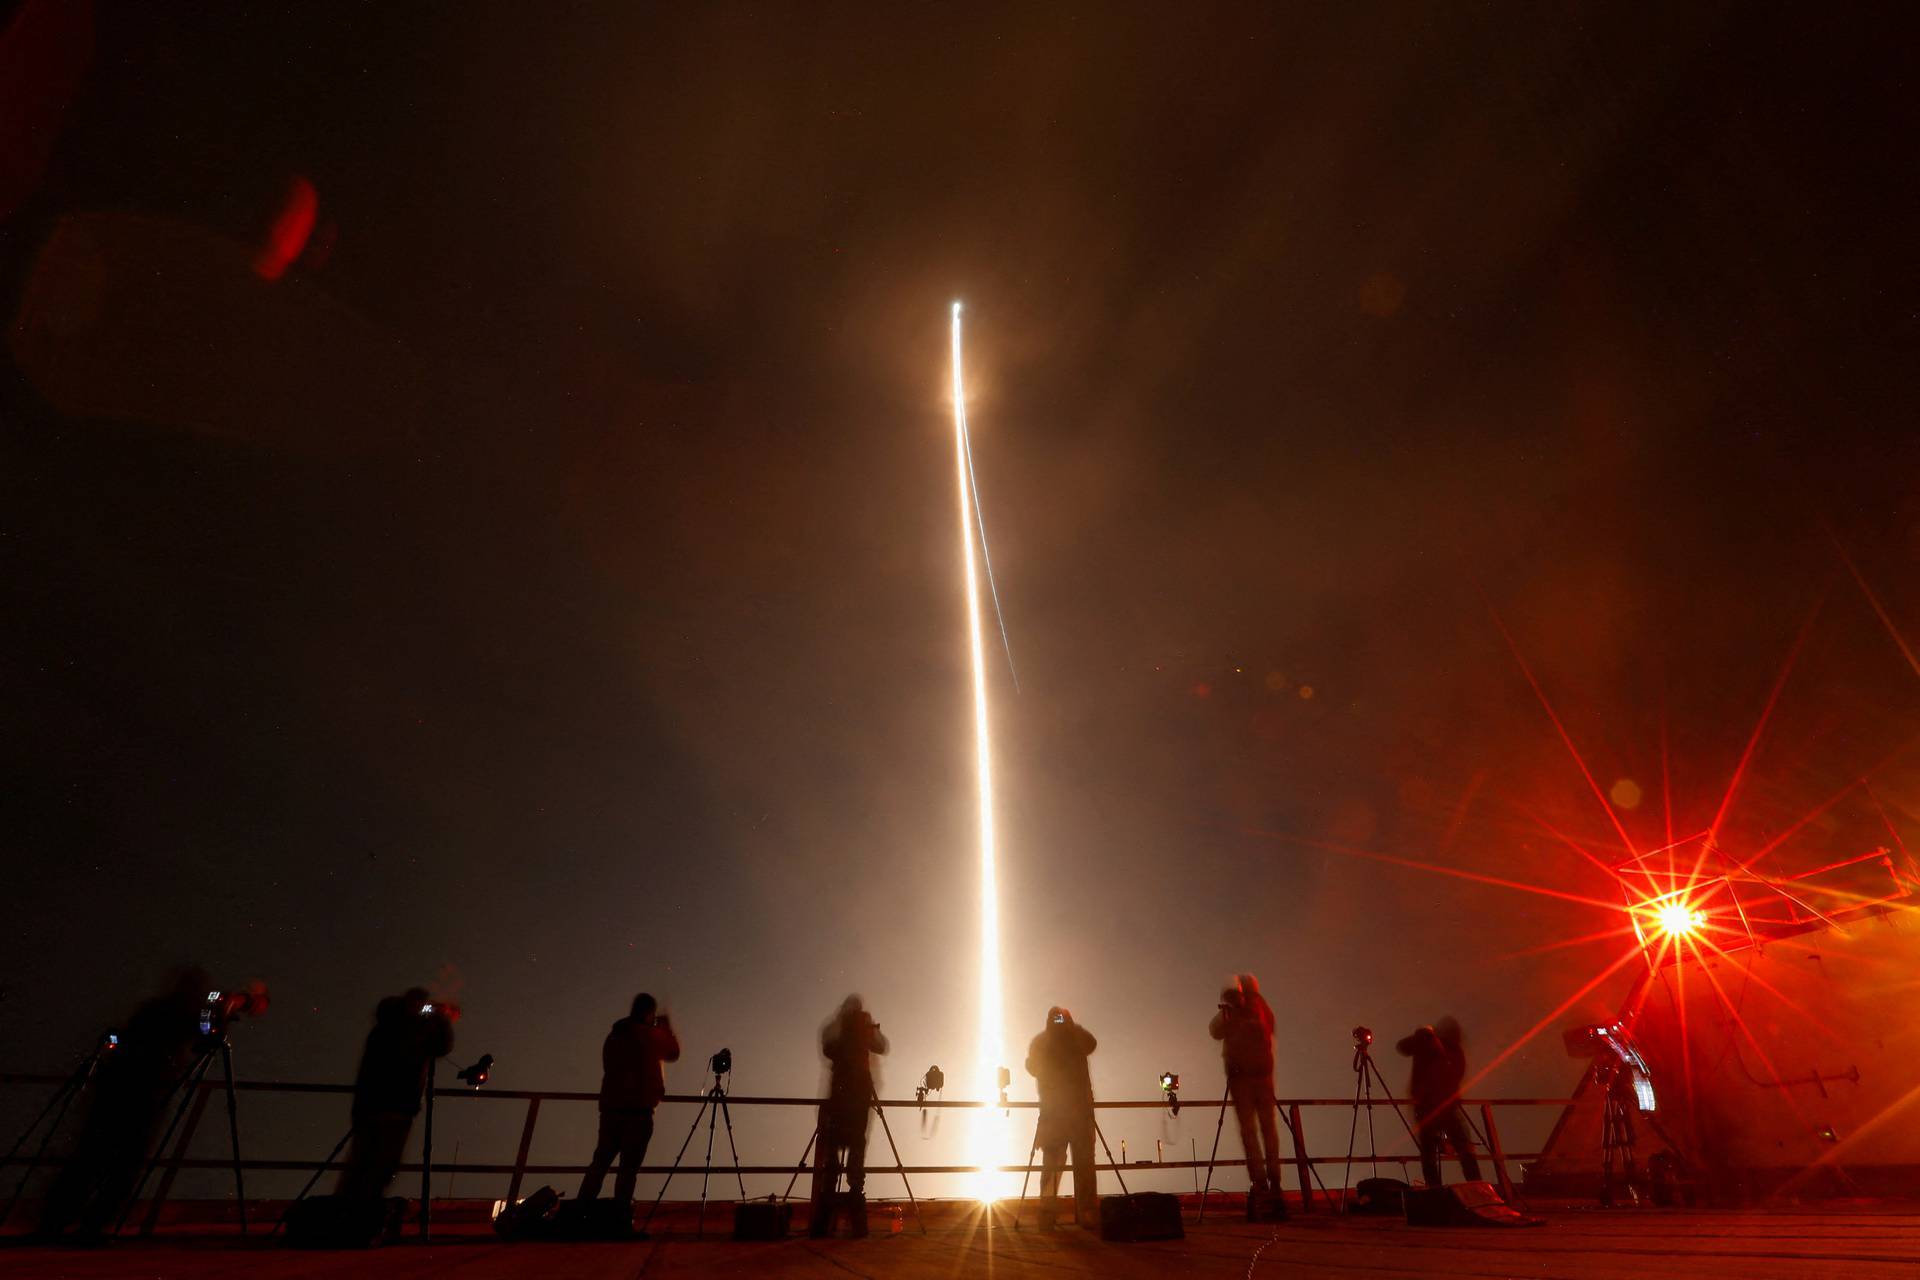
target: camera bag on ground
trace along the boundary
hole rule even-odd
[[[378,1198],[325,1195],[309,1197],[290,1205],[284,1217],[284,1242],[288,1247],[313,1249],[344,1248],[364,1248],[383,1243],[398,1235],[408,1204],[404,1198]]]
[[[1405,1199],[1405,1219],[1408,1225],[1434,1227],[1523,1227],[1544,1225],[1544,1220],[1521,1214],[1503,1201],[1498,1191],[1488,1182],[1476,1181],[1435,1188],[1408,1188]]]
[[[764,1200],[743,1201],[736,1205],[733,1229],[733,1239],[743,1241],[783,1240],[790,1234],[793,1212],[792,1203],[779,1201],[770,1195]]]
[[[1380,1177],[1363,1178],[1354,1186],[1348,1198],[1345,1211],[1351,1214],[1404,1216],[1406,1195],[1410,1184],[1400,1179]]]
[[[1168,1193],[1143,1192],[1104,1197],[1100,1202],[1100,1233],[1103,1240],[1114,1242],[1138,1242],[1184,1238],[1184,1229],[1177,1197]]]
[[[561,1201],[560,1194],[550,1186],[543,1186],[526,1198],[499,1208],[493,1219],[493,1226],[497,1234],[506,1240],[544,1238],[552,1235],[552,1222]]]

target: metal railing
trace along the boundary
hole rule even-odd
[[[507,1201],[516,1200],[526,1176],[580,1175],[587,1165],[531,1163],[532,1144],[544,1103],[598,1104],[595,1092],[435,1088],[434,1099],[470,1101],[492,1105],[520,1102],[526,1107],[513,1163],[434,1161],[435,1173],[508,1176]],[[196,1093],[169,1150],[153,1161],[161,1175],[148,1200],[142,1233],[151,1232],[181,1170],[226,1170],[235,1167],[231,1159],[187,1156],[208,1105],[224,1084],[209,1078],[194,1086]],[[1348,1153],[1313,1155],[1307,1147],[1302,1111],[1309,1108],[1347,1109],[1405,1107],[1407,1103],[1381,1098],[1278,1098],[1293,1150],[1292,1164],[1300,1183],[1303,1207],[1311,1206],[1316,1167],[1349,1163]],[[1572,1100],[1559,1098],[1465,1098],[1462,1105],[1477,1110],[1496,1180],[1509,1197],[1513,1196],[1508,1162],[1536,1159],[1539,1153],[1506,1153],[1496,1119],[1496,1108],[1566,1108]],[[1129,1173],[1241,1167],[1244,1158],[1201,1160],[1143,1160],[1095,1162],[1095,1171]],[[876,1100],[877,1107],[904,1110],[1037,1110],[1037,1101]],[[239,1093],[351,1095],[351,1085],[297,1082],[234,1081]],[[248,1159],[239,1160],[241,1170],[318,1173],[343,1166],[343,1160]],[[914,1165],[867,1165],[867,1176],[963,1175],[981,1171],[977,1165]],[[819,1108],[821,1100],[815,1097],[727,1096],[728,1107]],[[640,1175],[734,1173],[735,1164],[642,1165]],[[798,1163],[738,1166],[741,1175],[794,1175],[812,1169],[804,1154]],[[58,1086],[67,1078],[57,1075],[0,1073],[0,1086]],[[1150,1100],[1095,1101],[1096,1110],[1160,1110],[1168,1106],[1164,1097]],[[1415,1164],[1418,1153],[1368,1154],[1353,1156],[1351,1163]],[[1231,1106],[1229,1099],[1182,1100],[1181,1111],[1211,1111]],[[661,1103],[699,1106],[709,1100],[705,1094],[668,1094]],[[996,1165],[999,1173],[1039,1173],[1039,1164]],[[28,1156],[16,1155],[6,1164],[24,1166],[31,1162]],[[421,1163],[401,1164],[400,1172],[420,1172]]]

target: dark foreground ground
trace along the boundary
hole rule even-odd
[[[703,1240],[693,1238],[691,1217],[674,1216],[649,1241],[615,1244],[506,1244],[472,1218],[448,1222],[430,1245],[409,1240],[374,1251],[315,1253],[275,1249],[220,1228],[174,1227],[152,1238],[89,1251],[0,1245],[0,1273],[10,1277],[147,1277],[162,1280],[286,1277],[310,1280],[355,1277],[552,1277],[556,1280],[608,1280],[676,1276],[845,1277],[1059,1279],[1063,1277],[1428,1276],[1519,1277],[1736,1277],[1764,1280],[1920,1276],[1920,1206],[1733,1212],[1547,1210],[1544,1228],[1511,1230],[1418,1229],[1387,1221],[1309,1216],[1275,1228],[1211,1214],[1203,1227],[1188,1213],[1185,1241],[1127,1246],[1109,1245],[1072,1227],[1050,1235],[999,1228],[989,1231],[980,1212],[945,1204],[930,1209],[924,1238],[907,1218],[903,1232],[891,1233],[889,1208],[876,1212],[871,1239],[737,1244],[725,1238],[730,1212],[722,1206]]]

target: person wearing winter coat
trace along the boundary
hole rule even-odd
[[[678,1061],[682,1049],[666,1015],[658,1013],[654,996],[642,992],[633,999],[630,1015],[615,1022],[603,1042],[598,1134],[593,1155],[579,1190],[580,1201],[597,1199],[606,1174],[618,1156],[620,1168],[615,1180],[614,1198],[631,1208],[638,1173],[653,1133],[655,1108],[666,1093],[664,1064]]]
[[[1256,1195],[1273,1197],[1269,1202],[1277,1207],[1280,1185],[1277,1110],[1274,1080],[1274,1016],[1253,974],[1239,974],[1223,992],[1209,1030],[1213,1039],[1221,1042],[1227,1085],[1242,1139],[1251,1186]]]
[[[1424,1175],[1428,1187],[1442,1186],[1441,1163],[1443,1147],[1450,1144],[1461,1162],[1463,1178],[1467,1181],[1479,1181],[1479,1169],[1460,1106],[1460,1095],[1466,1069],[1462,1032],[1457,1021],[1449,1016],[1430,1026],[1422,1026],[1396,1043],[1398,1052],[1412,1059],[1409,1093],[1415,1117],[1415,1129]]]
[[[1032,1039],[1024,1066],[1036,1081],[1039,1103],[1036,1142],[1042,1154],[1039,1221],[1042,1229],[1051,1229],[1056,1221],[1059,1185],[1071,1149],[1076,1220],[1083,1229],[1098,1230],[1099,1222],[1094,1146],[1096,1128],[1088,1059],[1098,1046],[1094,1036],[1076,1023],[1068,1009],[1057,1006],[1049,1009],[1043,1031]]]

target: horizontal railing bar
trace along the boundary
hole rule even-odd
[[[1095,1163],[1095,1171],[1148,1172],[1167,1170],[1243,1167],[1245,1160],[1236,1158],[1208,1162],[1194,1160],[1116,1164]],[[867,1166],[867,1176],[971,1174],[983,1171],[974,1165],[904,1166]],[[344,1162],[245,1159],[241,1163],[242,1170],[301,1172],[343,1168]],[[678,1166],[643,1166],[635,1172],[642,1175],[717,1175],[734,1172],[733,1164],[708,1166],[684,1165]],[[435,1162],[434,1173],[511,1174],[516,1168],[513,1164],[479,1163],[443,1164]],[[158,1162],[157,1168],[232,1170],[231,1159],[186,1158],[176,1161],[167,1158]],[[564,1175],[585,1174],[587,1165],[523,1165],[525,1174]],[[1422,1159],[1417,1153],[1373,1156],[1355,1153],[1353,1164],[1387,1163],[1412,1164]],[[740,1174],[785,1175],[812,1165],[739,1165]],[[995,1165],[994,1172],[1041,1173],[1042,1165]],[[1315,1165],[1342,1165],[1348,1162],[1344,1154],[1311,1158]],[[397,1165],[397,1172],[420,1172],[419,1163]],[[1508,1154],[1508,1160],[1538,1159],[1538,1153]],[[27,1157],[13,1157],[0,1165],[24,1165],[32,1162]],[[1441,1156],[1444,1162],[1459,1163],[1458,1156]],[[44,1164],[60,1163],[49,1158]]]
[[[435,1098],[468,1097],[497,1099],[598,1102],[598,1092],[491,1089],[435,1088]],[[1037,1101],[989,1101],[879,1099],[879,1106],[900,1109],[1037,1109]],[[303,1082],[235,1081],[237,1091],[332,1094],[352,1094],[353,1085]],[[1278,1106],[1388,1107],[1410,1105],[1406,1100],[1335,1098],[1281,1098],[1275,1099]],[[818,1107],[823,1100],[817,1097],[794,1097],[727,1095],[729,1106],[781,1106]],[[1464,1098],[1461,1105],[1526,1106],[1569,1106],[1573,1100],[1561,1098]],[[67,1076],[32,1073],[0,1073],[0,1084],[62,1084]],[[1096,1109],[1162,1109],[1168,1105],[1165,1099],[1094,1101]],[[1182,1099],[1181,1108],[1219,1109],[1229,1104],[1227,1099]],[[699,1104],[707,1100],[706,1094],[669,1094],[662,1098],[662,1103]]]

